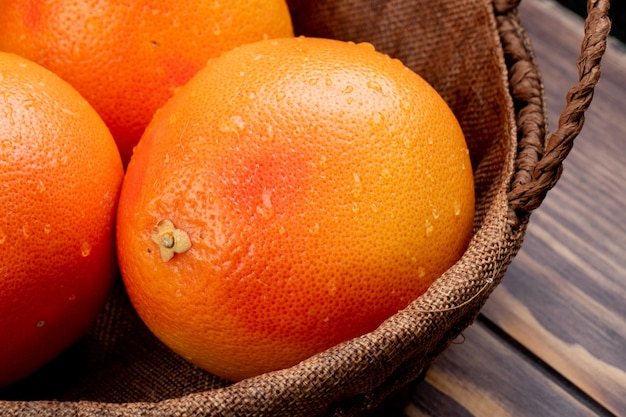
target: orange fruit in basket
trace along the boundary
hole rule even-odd
[[[398,61],[375,51],[371,45],[302,37],[263,41],[243,46],[212,60],[157,113],[140,141],[128,167],[120,199],[117,230],[118,258],[130,299],[147,326],[173,350],[199,366],[233,381],[288,366],[332,346],[375,329],[383,320],[407,306],[462,255],[472,234],[474,205],[473,179],[468,150],[461,128],[448,106],[432,87]]]
[[[108,129],[96,112],[70,85],[46,69],[17,55],[0,52],[0,219],[0,386],[5,386],[28,375],[60,353],[88,329],[103,306],[113,280],[117,276],[114,227],[115,211],[123,176],[123,168],[118,150]]]
[[[285,0],[226,0],[203,2],[168,0],[72,0],[43,0],[34,2],[29,0],[0,1],[0,50],[17,53],[42,65],[56,73],[75,87],[96,109],[110,129],[116,140],[125,165],[130,157],[132,150],[155,111],[163,105],[177,87],[185,83],[208,59],[236,46],[269,37],[293,36],[290,14]]]

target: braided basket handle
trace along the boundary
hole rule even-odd
[[[557,182],[562,172],[562,163],[572,149],[574,139],[581,131],[584,121],[584,113],[590,105],[593,95],[594,89],[600,78],[600,62],[606,48],[606,40],[610,31],[610,21],[608,17],[609,0],[588,0],[584,32],[580,55],[577,61],[579,73],[579,81],[569,91],[567,95],[567,104],[560,116],[557,130],[551,134],[547,141],[543,152],[532,171],[530,181],[523,184],[515,184],[508,194],[510,207],[520,218],[529,214],[541,204],[547,193]]]

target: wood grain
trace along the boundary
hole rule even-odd
[[[427,373],[425,381],[415,390],[410,403],[404,410],[405,415],[410,417],[469,416],[486,416],[513,417],[529,415],[547,417],[585,417],[598,415],[596,410],[592,409],[576,396],[577,391],[563,385],[559,378],[553,375],[524,353],[501,338],[492,329],[480,322],[470,327],[465,333],[465,343],[458,345],[452,345]]]

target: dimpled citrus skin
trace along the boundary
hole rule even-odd
[[[68,84],[41,66],[15,55],[0,52],[0,336],[0,387],[26,376],[60,353],[87,330],[103,306],[112,283],[117,274],[114,240],[115,211],[123,176],[121,159],[112,136],[93,108]]]
[[[234,380],[289,366],[338,343],[375,329],[383,320],[409,304],[462,255],[472,234],[474,195],[470,159],[462,131],[448,106],[425,81],[394,59],[374,51],[371,45],[301,37],[248,44],[212,60],[159,111],[145,132],[128,167],[118,211],[118,253],[122,274],[131,300],[143,320],[160,339],[185,358],[219,376]],[[189,235],[192,247],[165,262],[151,236],[155,225],[165,218]]]
[[[17,53],[42,65],[72,84],[97,110],[111,131],[118,145],[124,164],[128,162],[133,148],[155,111],[164,104],[176,88],[185,83],[208,59],[236,46],[265,38],[294,36],[288,8],[284,0],[223,0],[206,2],[166,0],[11,0],[0,2],[0,50]]]

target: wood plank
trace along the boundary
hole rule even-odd
[[[570,387],[564,386],[560,380],[540,366],[529,357],[493,332],[484,322],[477,322],[464,331],[465,339],[463,343],[451,346],[433,365],[426,374],[425,381],[418,385],[410,398],[410,402],[403,410],[405,416],[412,417],[468,416],[503,417],[537,416],[548,417],[583,417],[596,416],[602,412],[585,404]]]
[[[542,206],[533,214],[522,250],[511,266],[502,284],[494,293],[482,313],[600,404],[616,415],[626,415],[626,284],[626,168],[626,148],[623,141],[626,136],[626,55],[623,44],[612,40],[603,63],[602,78],[587,116],[585,125],[564,165],[564,173],[558,184],[548,195]],[[519,11],[523,25],[531,37],[546,88],[550,125],[555,129],[567,90],[576,82],[577,72],[575,64],[581,41],[582,21],[551,1],[539,0],[523,0]]]

